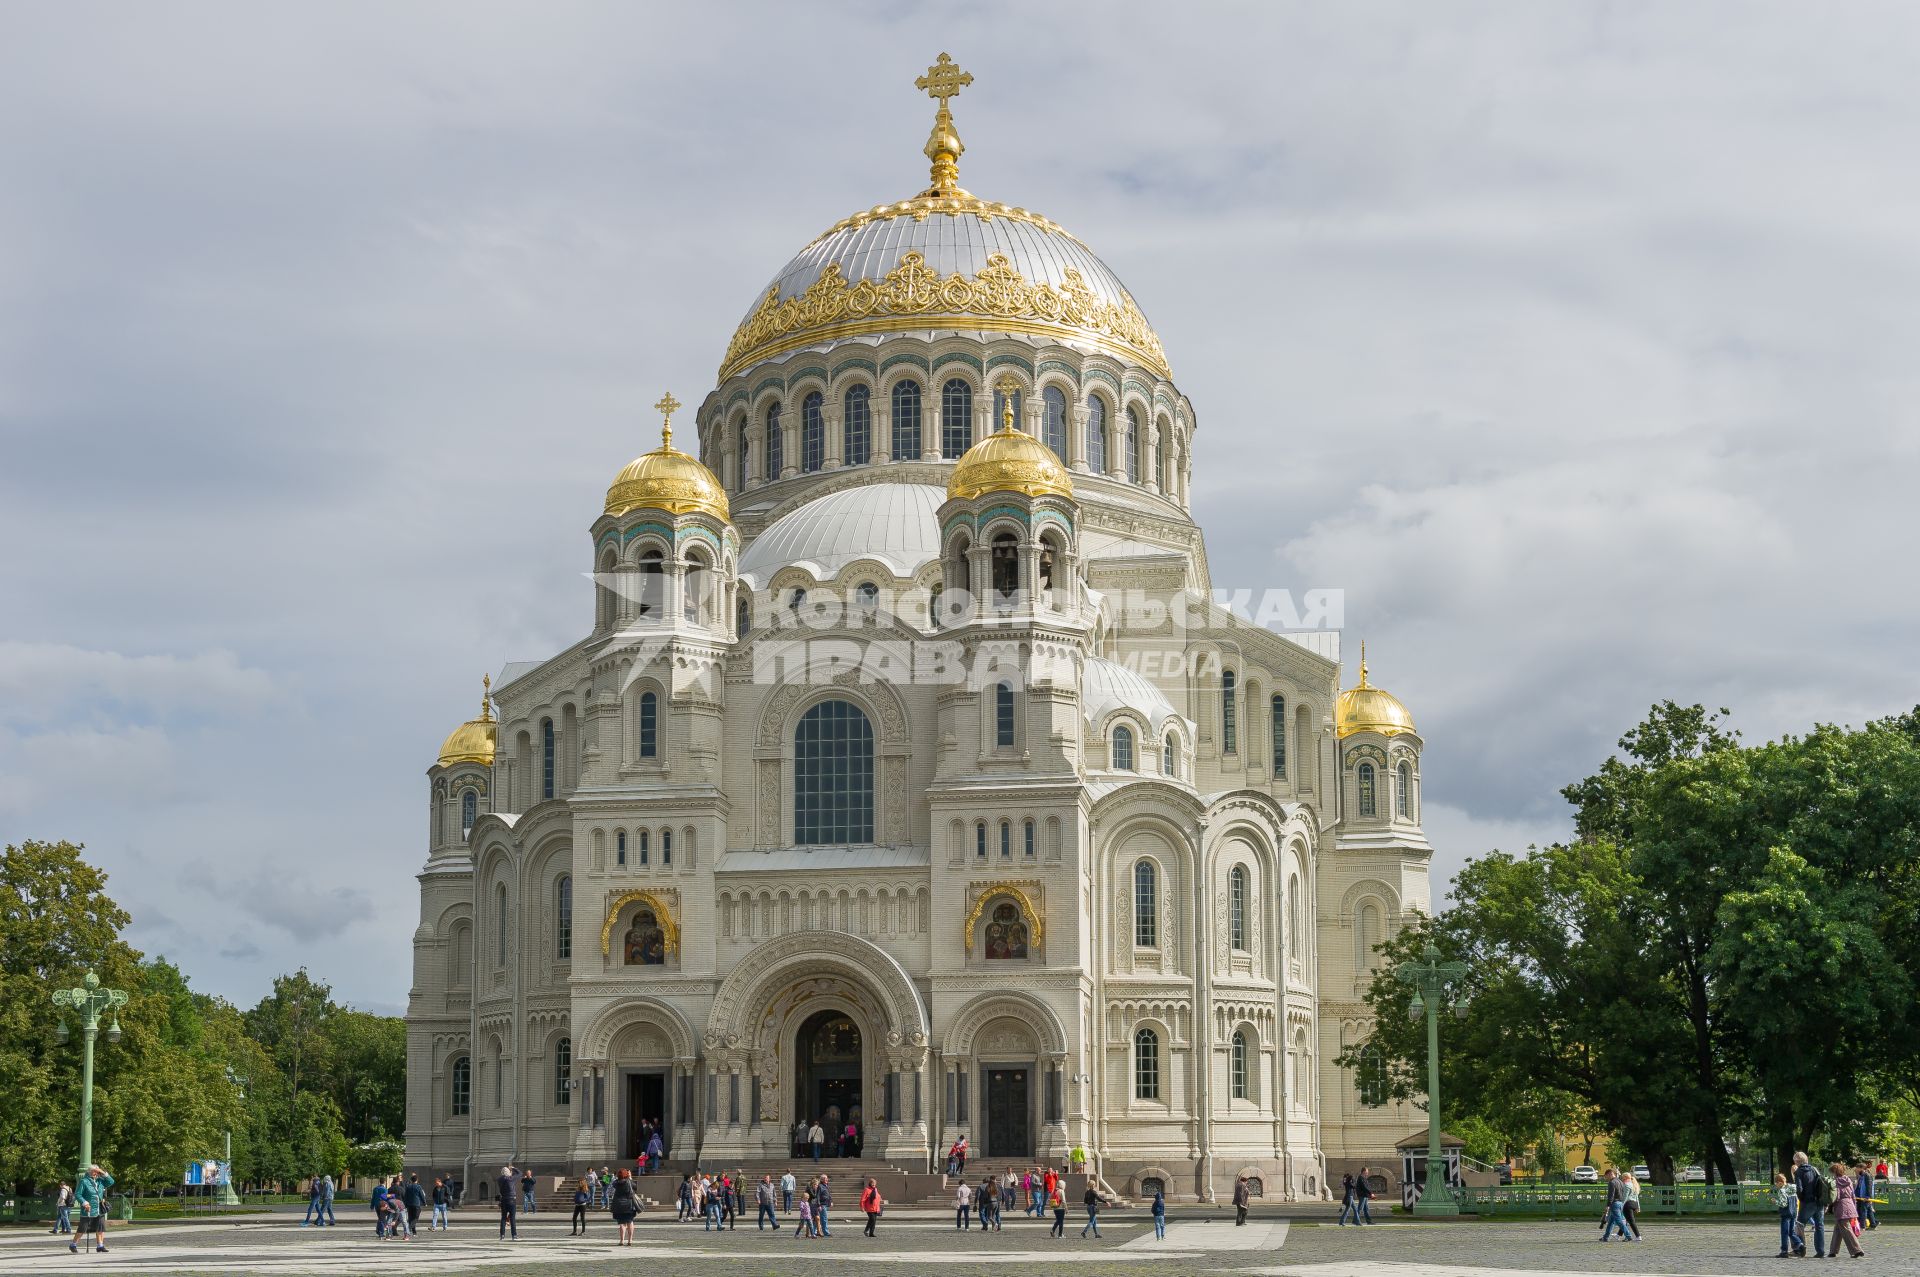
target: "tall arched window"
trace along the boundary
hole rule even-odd
[[[747,418],[743,413],[736,417],[732,424],[729,437],[738,443],[738,462],[735,475],[737,490],[744,490],[749,477],[748,457]]]
[[[768,407],[765,417],[765,440],[763,451],[766,467],[766,480],[771,481],[779,479],[784,468],[784,445],[780,406],[776,403]]]
[[[1006,395],[995,389],[992,400],[991,430],[998,430],[1005,417]],[[1015,428],[1024,431],[1025,427],[1023,410],[1024,398],[1023,392],[1016,390],[1013,395],[1012,402]]]
[[[453,1117],[464,1117],[470,1115],[471,1103],[471,1061],[469,1056],[460,1056],[453,1061],[450,1072],[449,1097],[449,1114]]]
[[[795,786],[794,809],[795,843],[803,845],[837,845],[873,843],[874,740],[868,717],[852,702],[835,699],[821,702],[804,713],[795,731]]]
[[[749,632],[751,617],[751,605],[749,597],[743,590],[735,602],[735,638],[745,638]]]
[[[1376,816],[1375,770],[1371,763],[1361,762],[1358,767],[1357,775],[1359,814],[1366,817]]]
[[[891,392],[891,456],[893,460],[917,460],[921,452],[922,393],[918,383],[908,380],[895,384]]]
[[[1011,683],[1003,681],[996,685],[995,698],[996,746],[1000,748],[1012,748],[1015,743],[1015,706],[1014,693]]]
[[[844,397],[843,450],[844,463],[848,465],[864,465],[870,461],[872,436],[871,423],[870,388],[862,384],[849,388]]]
[[[507,962],[509,940],[507,887],[503,884],[497,884],[495,894],[496,954],[496,966],[504,967]]]
[[[661,863],[663,867],[671,866],[673,854],[673,831],[669,829],[661,829],[660,835]]]
[[[1009,604],[1020,588],[1020,558],[1018,542],[1011,533],[1002,532],[993,538],[989,553],[990,581],[997,603]]]
[[[972,444],[972,389],[964,379],[954,378],[947,381],[942,388],[942,456],[948,460],[959,459]]]
[[[1129,727],[1123,725],[1115,728],[1112,739],[1111,765],[1114,770],[1132,770],[1134,766],[1134,735]]]
[[[562,1037],[555,1043],[554,1058],[554,1104],[559,1105],[570,1105],[571,1089],[571,1038]]]
[[[1036,828],[1035,821],[1031,818],[1024,820],[1023,831],[1023,856],[1030,859],[1034,857],[1036,852]]]
[[[1238,1100],[1248,1099],[1249,1043],[1245,1030],[1236,1030],[1232,1037],[1231,1056],[1231,1098]]]
[[[1388,1099],[1387,1077],[1384,1054],[1377,1046],[1368,1046],[1361,1053],[1356,1080],[1359,1097],[1362,1103],[1371,1106],[1384,1105]]]
[[[1231,754],[1237,752],[1237,678],[1234,670],[1225,670],[1222,675],[1222,698],[1221,705],[1222,747],[1223,753]]]
[[[1087,454],[1089,467],[1095,474],[1105,474],[1108,467],[1108,444],[1107,409],[1103,399],[1095,394],[1088,399]]]
[[[1271,702],[1272,720],[1273,775],[1277,778],[1284,778],[1286,773],[1287,734],[1286,713],[1286,698],[1282,695],[1274,695]]]
[[[1142,859],[1136,862],[1134,869],[1134,897],[1135,913],[1134,942],[1137,947],[1158,947],[1157,910],[1157,877],[1156,866],[1151,860]]]
[[[560,961],[570,960],[572,947],[573,896],[571,876],[564,875],[557,880],[555,904],[556,956]]]
[[[641,758],[655,758],[658,752],[658,697],[654,691],[645,691],[640,697],[638,719],[638,753]]]
[[[1178,779],[1180,772],[1180,736],[1176,733],[1169,733],[1165,740],[1163,755],[1163,773],[1166,777]]]
[[[1141,449],[1145,438],[1137,408],[1127,407],[1125,414],[1125,431],[1122,445],[1125,449],[1124,460],[1125,477],[1131,482],[1138,482],[1141,474]]]
[[[1356,916],[1355,937],[1355,969],[1363,974],[1373,971],[1378,959],[1375,949],[1382,942],[1382,915],[1380,907],[1371,899],[1360,906]]]
[[[1159,1040],[1153,1029],[1143,1027],[1136,1031],[1134,1039],[1134,1088],[1136,1100],[1158,1100],[1160,1096],[1160,1069]]]
[[[1248,925],[1249,879],[1245,866],[1235,865],[1230,874],[1230,943],[1233,951],[1248,951]]]
[[[1398,767],[1398,782],[1396,796],[1396,808],[1398,816],[1403,819],[1411,819],[1411,769],[1409,763],[1402,761]]]
[[[650,859],[651,835],[649,830],[640,830],[637,834],[637,862],[639,866],[648,866]]]
[[[817,391],[804,396],[802,407],[802,470],[809,473],[819,471],[824,463],[824,445],[823,396]]]
[[[477,792],[471,789],[463,792],[461,800],[461,827],[463,840],[470,836],[470,832],[477,818]]]
[[[740,425],[740,451],[739,470],[740,486],[743,491],[752,478],[752,440],[748,434],[744,417]]]
[[[552,720],[548,719],[542,722],[542,799],[551,799],[555,797],[556,765],[556,735]]]
[[[985,821],[976,821],[975,830],[975,850],[977,859],[984,859],[987,855],[987,827]]]
[[[1011,825],[1009,821],[1002,819],[999,825],[999,852],[1002,859],[1010,859],[1012,850]]]
[[[624,830],[616,833],[615,839],[616,849],[616,866],[623,867],[627,864],[627,835]]]
[[[1044,442],[1055,452],[1057,457],[1064,462],[1067,457],[1067,406],[1065,396],[1058,387],[1050,385],[1043,390],[1042,395],[1045,415]]]
[[[657,623],[662,617],[665,604],[665,581],[663,555],[659,549],[648,549],[642,554],[639,565],[640,569],[639,596],[636,606],[636,614],[650,623]]]
[[[1288,949],[1291,958],[1296,961],[1302,958],[1303,923],[1300,890],[1300,880],[1297,874],[1289,874],[1287,890]]]

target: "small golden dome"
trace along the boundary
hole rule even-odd
[[[1343,739],[1356,733],[1369,731],[1388,736],[1417,733],[1411,713],[1401,701],[1386,691],[1370,685],[1363,643],[1360,665],[1359,684],[1341,692],[1337,701],[1336,716],[1336,734]]]
[[[973,445],[957,463],[948,483],[948,499],[970,500],[989,492],[1019,492],[1031,497],[1053,495],[1071,498],[1074,494],[1069,472],[1049,446],[1014,427],[1011,393],[1003,387],[1005,406],[1002,429]]]
[[[604,512],[616,516],[639,507],[657,508],[673,514],[706,513],[726,522],[731,516],[725,490],[715,475],[696,458],[671,446],[671,413],[681,405],[668,394],[656,405],[666,416],[660,448],[636,458],[622,470],[608,491]]]
[[[490,675],[483,675],[483,701],[480,715],[460,725],[446,739],[438,757],[438,766],[448,766],[461,763],[472,763],[490,767],[495,759],[497,725],[491,713],[490,700]]]

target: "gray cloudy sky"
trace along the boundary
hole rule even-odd
[[[930,106],[910,82],[944,48],[977,77],[956,105],[968,188],[1061,219],[1107,258],[1154,321],[1201,419],[1194,492],[1220,586],[1344,587],[1350,637],[1366,636],[1378,681],[1408,701],[1426,734],[1427,816],[1447,874],[1469,855],[1565,832],[1559,785],[1586,773],[1657,697],[1730,705],[1750,737],[1880,716],[1920,702],[1913,567],[1920,330],[1920,10],[1904,4],[1515,4],[1120,5],[8,5],[0,57],[0,699],[0,836],[84,839],[135,916],[135,942],[183,961],[199,984],[251,1003],[274,973],[303,962],[362,1006],[403,1004],[425,831],[425,770],[445,732],[475,709],[480,671],[562,648],[589,623],[587,528],[616,469],[657,437],[650,405],[665,387],[697,403],[740,316],[794,249],[846,212],[919,190]]]

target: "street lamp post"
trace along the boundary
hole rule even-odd
[[[1429,1133],[1425,1189],[1411,1209],[1416,1216],[1456,1216],[1460,1211],[1446,1181],[1440,1126],[1439,1015],[1450,989],[1463,979],[1467,968],[1460,962],[1441,962],[1438,948],[1429,939],[1419,961],[1403,961],[1395,970],[1396,979],[1415,990],[1410,1009],[1416,1017],[1425,1011],[1428,1033],[1428,1089]]]
[[[92,1163],[92,1117],[94,1062],[94,1046],[102,1016],[112,1011],[112,1022],[107,1033],[109,1043],[117,1044],[122,1036],[117,1017],[117,1009],[128,1001],[128,994],[123,990],[100,987],[99,976],[88,970],[80,987],[56,990],[51,997],[56,1007],[72,1009],[79,1014],[84,1033],[83,1084],[81,1103],[80,1155],[78,1174],[83,1177]],[[64,1042],[67,1036],[66,1022],[63,1018],[58,1024],[59,1039]]]

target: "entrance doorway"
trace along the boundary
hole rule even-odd
[[[985,1101],[986,1131],[985,1155],[995,1157],[1031,1157],[1033,1152],[1029,1087],[1029,1070],[1025,1068],[991,1068],[986,1071]]]
[[[826,1137],[824,1156],[859,1156],[866,1132],[862,1100],[862,1040],[859,1028],[844,1012],[822,1011],[809,1018],[798,1032],[796,1041],[799,1072],[797,1095],[804,1119],[818,1122]],[[844,1130],[851,1123],[859,1135],[850,1145],[843,1141]]]
[[[669,1147],[671,1137],[666,1102],[666,1073],[662,1071],[629,1073],[625,1075],[624,1117],[621,1158],[630,1164],[643,1152],[651,1131],[658,1129],[664,1151]]]

